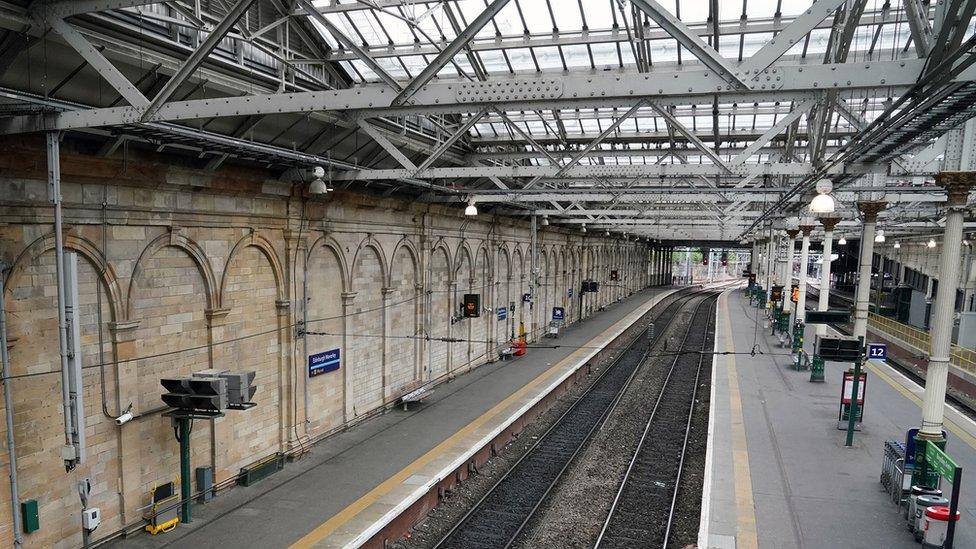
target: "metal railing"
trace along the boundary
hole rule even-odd
[[[900,341],[919,353],[928,355],[930,347],[930,335],[928,331],[921,330],[888,317],[881,316],[875,313],[868,313],[868,327],[874,331]],[[976,351],[960,347],[952,343],[950,358],[950,364],[967,372],[976,374]]]

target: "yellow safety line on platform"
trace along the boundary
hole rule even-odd
[[[914,403],[920,408],[923,400],[888,374],[869,360],[866,363],[866,367],[872,372],[907,399]],[[968,444],[971,448],[976,449],[976,438],[961,426],[950,419],[944,418],[944,426],[950,431]]]
[[[452,446],[484,424],[526,393],[555,375],[562,367],[586,353],[593,342],[616,329],[620,323],[626,321],[637,311],[639,307],[587,342],[583,348],[578,349],[461,429],[417,459],[336,514],[291,545],[291,549],[301,549],[310,548],[330,535],[340,527],[430,462],[439,457]],[[650,300],[660,296],[654,295]]]
[[[724,355],[728,375],[734,482],[736,513],[736,549],[758,549],[757,525],[746,436],[734,354]],[[734,352],[735,348],[731,327],[731,320],[726,297],[727,293],[720,295],[719,301],[723,316],[725,343],[725,351]]]

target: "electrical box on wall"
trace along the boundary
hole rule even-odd
[[[462,316],[466,318],[476,318],[480,317],[481,308],[480,301],[480,294],[464,294],[463,299]]]
[[[21,502],[21,510],[24,532],[29,534],[39,529],[39,521],[38,504],[36,500],[31,499]]]

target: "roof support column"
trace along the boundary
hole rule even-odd
[[[802,221],[799,228],[802,235],[802,239],[800,255],[800,264],[798,276],[798,283],[799,287],[796,314],[796,321],[802,323],[805,319],[805,309],[807,286],[807,276],[809,257],[810,234],[814,228],[813,219],[807,219]]]
[[[827,311],[829,307],[829,294],[831,274],[831,263],[833,232],[835,227],[840,221],[840,217],[829,216],[818,219],[824,228],[823,255],[821,270],[819,295],[818,306],[818,311]],[[826,336],[827,325],[818,323],[816,332],[818,337],[822,337]]]
[[[866,338],[870,292],[871,273],[873,256],[873,248],[878,214],[885,209],[886,202],[869,200],[857,202],[863,217],[863,227],[859,247],[859,271],[855,297],[855,318],[853,336]]]
[[[785,247],[786,251],[782,261],[782,285],[784,286],[783,311],[789,313],[792,308],[792,304],[790,290],[792,284],[793,272],[793,262],[796,251],[796,236],[799,234],[800,230],[791,228],[786,230],[787,236]]]
[[[976,172],[942,172],[936,178],[937,183],[947,189],[948,199],[942,251],[940,255],[939,290],[933,307],[930,343],[930,359],[926,374],[922,423],[918,437],[928,439],[941,439],[942,432],[946,387],[951,347],[951,333],[955,308],[955,299],[959,281],[959,267],[964,214],[969,190],[976,184]]]

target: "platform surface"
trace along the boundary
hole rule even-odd
[[[716,350],[738,354],[716,355],[714,368],[710,451],[702,536],[706,548],[918,548],[895,505],[890,501],[879,481],[885,439],[903,439],[907,430],[921,422],[921,388],[883,362],[869,361],[863,430],[856,432],[854,447],[844,447],[846,432],[836,429],[842,371],[848,366],[830,362],[826,364],[825,383],[810,383],[808,371],[796,371],[791,364],[788,348],[782,348],[761,323],[756,327],[757,308],[751,307],[741,290],[723,293],[717,311]],[[947,405],[946,426],[949,433],[948,452],[964,470],[960,503],[962,519],[956,532],[956,548],[976,547],[976,490],[966,476],[976,474],[976,423]],[[812,347],[814,328],[810,326],[805,339],[809,352]],[[755,345],[757,356],[749,356]]]
[[[171,533],[156,536],[138,535],[111,544],[120,547],[147,547],[242,548],[302,546],[343,547],[381,514],[406,500],[411,491],[428,482],[431,468],[446,467],[458,448],[473,444],[506,414],[516,411],[591,353],[590,347],[602,340],[611,340],[673,288],[649,288],[607,307],[604,311],[562,330],[558,339],[542,339],[537,345],[554,345],[558,348],[535,348],[518,360],[489,363],[436,388],[425,404],[414,412],[391,411],[315,445],[305,459],[287,466],[285,470],[249,488],[238,487],[206,504],[194,506],[194,522]]]

